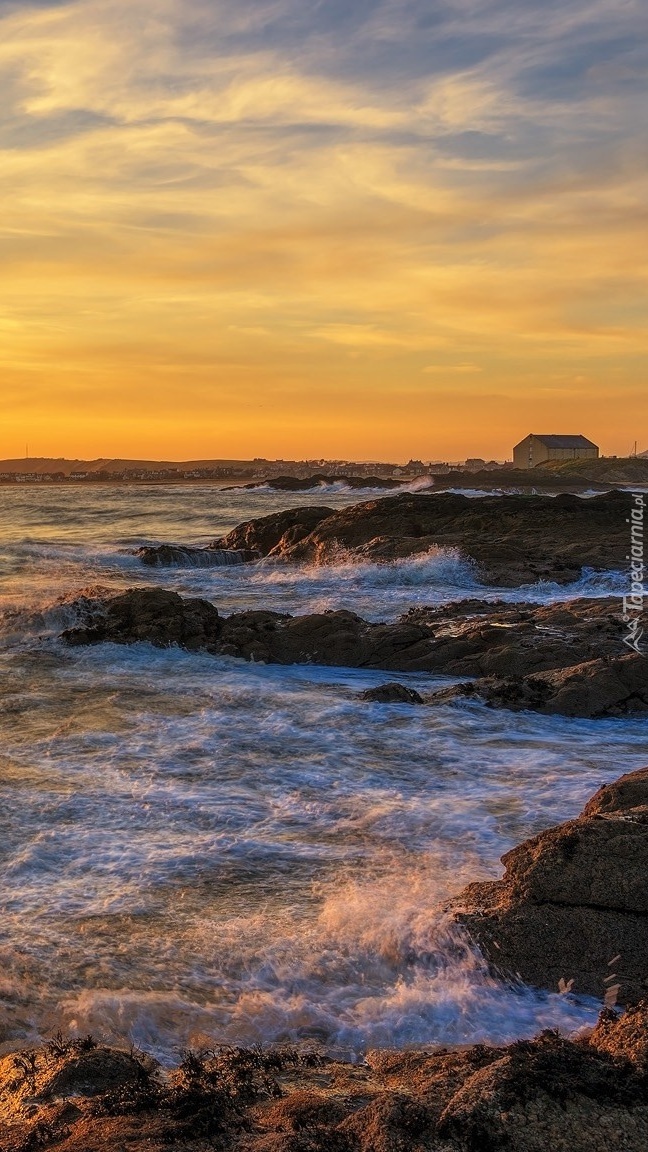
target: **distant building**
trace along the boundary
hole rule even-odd
[[[514,447],[514,467],[521,469],[529,469],[550,461],[565,461],[575,459],[596,459],[599,455],[599,447],[582,435],[548,435],[530,434]]]

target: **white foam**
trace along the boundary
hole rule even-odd
[[[468,880],[498,875],[500,853],[538,829],[575,813],[603,780],[643,763],[646,726],[639,720],[595,722],[467,709],[366,706],[356,692],[384,679],[384,673],[313,667],[273,668],[141,645],[108,645],[68,653],[49,647],[47,673],[15,657],[4,719],[4,850],[8,881],[1,894],[4,1032],[19,1039],[70,1027],[114,1041],[136,1041],[173,1061],[179,1046],[208,1040],[240,1043],[315,1039],[348,1056],[372,1046],[506,1040],[551,1025],[568,1030],[593,1020],[595,1004],[508,986],[490,976],[481,960],[433,909]],[[431,685],[428,677],[406,676],[411,686]],[[28,707],[37,683],[40,706]]]

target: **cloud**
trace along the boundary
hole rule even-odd
[[[279,382],[317,379],[324,395],[334,377],[364,395],[380,366],[380,390],[451,372],[460,391],[463,376],[479,371],[486,381],[526,379],[531,356],[536,388],[545,375],[589,375],[594,356],[640,392],[647,283],[637,252],[646,225],[645,122],[646,9],[638,0],[388,0],[304,3],[281,0],[79,0],[75,3],[0,3],[0,143],[5,209],[0,220],[3,354],[12,371],[39,378],[43,405],[69,370],[85,375],[92,396],[111,387],[100,358],[156,394],[156,378],[185,363],[183,394],[201,396],[207,366],[236,376],[243,423],[255,389],[284,404]],[[429,364],[432,348],[448,363]]]

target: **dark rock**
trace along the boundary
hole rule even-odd
[[[193,548],[166,544],[158,546],[141,547],[136,554],[144,565],[155,567],[210,567],[233,566],[258,560],[261,554],[257,551],[246,549],[220,549],[212,547],[202,548]]]
[[[517,711],[526,710],[584,718],[600,718],[648,713],[648,658],[634,653],[616,658],[612,656],[514,678],[486,678],[440,690],[431,697],[433,703],[444,703],[459,697],[479,698],[492,707],[502,707]]]
[[[423,697],[416,691],[401,684],[389,682],[364,691],[360,694],[359,698],[364,701],[382,703],[424,704]]]
[[[257,548],[262,554],[309,562],[334,562],[342,551],[362,559],[397,559],[428,551],[435,546],[454,548],[479,565],[483,579],[507,587],[545,579],[565,583],[579,578],[584,565],[598,569],[624,568],[627,549],[627,516],[632,498],[630,493],[615,491],[587,499],[568,494],[556,497],[515,495],[473,499],[456,493],[404,494],[354,505],[322,516],[309,528],[300,509],[250,521],[215,543],[219,548]],[[301,527],[298,538],[287,535],[283,518],[292,514]]]
[[[419,1101],[413,1100],[410,1094],[402,1093],[385,1093],[379,1098],[344,1121],[339,1129],[346,1134],[354,1136],[360,1152],[404,1152],[429,1146],[425,1140],[431,1136],[434,1129],[430,1110]]]
[[[406,482],[392,479],[373,476],[335,475],[315,474],[307,477],[281,476],[236,486],[231,486],[224,490],[252,490],[260,488],[268,488],[279,491],[308,491],[315,488],[337,484],[343,484],[352,489],[378,489],[393,490],[401,487]]]
[[[307,506],[303,508],[296,508],[253,519],[238,526],[225,536],[213,542],[210,548],[228,550],[251,550],[265,556],[282,553],[309,535],[322,521],[334,514],[330,507]]]
[[[639,808],[648,804],[648,768],[637,770],[622,776],[610,784],[603,784],[600,788],[588,802],[582,812],[583,817],[602,815]]]
[[[124,644],[148,642],[158,647],[168,647],[174,644],[190,650],[206,649],[214,651],[223,626],[216,608],[205,600],[184,598],[176,593],[156,588],[142,588],[128,591],[99,603],[90,611],[86,610],[83,626],[66,630],[61,638],[71,645],[79,645],[109,642]]]
[[[558,1148],[577,1152],[607,1152],[611,1148],[638,1148],[648,1136],[648,1118],[645,1113],[646,1079],[631,1064],[614,1061],[606,1054],[588,1046],[575,1044],[552,1033],[546,1033],[536,1040],[514,1044],[500,1059],[475,1073],[454,1096],[439,1119],[438,1134],[442,1139],[450,1139],[467,1152],[547,1152]]]
[[[233,615],[224,621],[222,640],[229,654],[280,664],[305,662],[417,672],[424,671],[455,675],[484,675],[497,672],[517,675],[510,691],[520,693],[520,677],[532,672],[569,666],[587,659],[597,652],[612,656],[622,651],[620,610],[614,601],[578,600],[567,606],[557,605],[521,612],[511,605],[485,619],[471,615],[466,619],[425,618],[424,614],[408,614],[393,624],[369,624],[353,613],[340,611],[293,617],[271,613],[250,612]],[[542,701],[551,694],[549,689],[543,689]]]
[[[573,981],[573,990],[602,998],[612,985],[617,986],[620,1003],[637,1003],[648,991],[648,768],[621,778],[613,788],[611,808],[605,810],[607,789],[600,791],[579,818],[540,833],[502,857],[506,870],[502,881],[472,884],[450,905],[457,920],[464,925],[490,962],[502,971],[537,986],[557,989],[561,981]]]
[[[505,605],[487,615],[476,615],[474,601],[467,617],[432,609],[419,609],[390,624],[371,624],[349,611],[332,611],[295,617],[262,610],[237,613],[224,620],[207,600],[184,600],[174,593],[150,587],[91,601],[80,595],[77,604],[81,623],[62,635],[69,644],[148,641],[164,647],[173,644],[261,662],[287,665],[299,663],[480,677],[474,681],[441,690],[430,698],[437,703],[468,695],[494,706],[579,716],[624,715],[648,710],[648,676],[645,656],[622,655],[620,610],[615,600],[584,600],[534,608]]]
[[[602,1012],[595,1028],[588,1039],[590,1046],[617,1059],[628,1060],[642,1071],[648,1072],[648,1028],[646,1024],[646,1009],[648,1002],[644,1001],[636,1005],[630,1005],[622,1015],[611,1009],[607,1009]]]
[[[53,1069],[50,1075],[42,1075],[39,1095],[44,1100],[55,1097],[70,1097],[83,1096],[90,1097],[117,1090],[130,1083],[139,1071],[139,1067],[133,1056],[123,1052],[103,1047],[97,1047],[93,1050],[79,1053],[70,1053],[64,1061],[60,1061]]]

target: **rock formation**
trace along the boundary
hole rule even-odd
[[[600,569],[620,569],[625,566],[628,534],[626,520],[632,497],[628,492],[612,491],[590,499],[565,493],[556,497],[520,495],[486,497],[476,500],[457,493],[403,494],[362,503],[322,516],[308,528],[303,513],[323,513],[322,509],[299,509],[251,520],[214,542],[213,547],[226,550],[243,548],[291,561],[334,562],[343,553],[360,559],[391,560],[419,554],[437,546],[454,548],[478,565],[482,580],[508,588],[544,579],[564,583],[578,579],[584,566]],[[282,517],[294,516],[300,530],[288,534]]]
[[[188,566],[199,567],[218,566],[255,560],[272,553],[276,546],[282,549],[290,547],[312,532],[320,522],[334,514],[330,507],[309,506],[289,510],[250,520],[234,529],[226,536],[203,548],[167,544],[140,548],[137,553],[141,561],[150,566]]]
[[[607,1010],[589,1037],[571,1041],[551,1032],[501,1048],[479,1046],[440,1052],[374,1051],[358,1064],[338,1063],[310,1049],[231,1049],[186,1054],[180,1066],[163,1077],[155,1061],[138,1052],[128,1053],[97,1046],[92,1039],[64,1040],[60,1035],[47,1045],[0,1058],[0,1152],[27,1152],[55,1147],[56,1152],[165,1152],[172,1147],[188,1152],[379,1152],[644,1152],[648,1145],[648,1004],[620,1016]]]
[[[648,662],[645,656],[628,653],[621,641],[622,625],[617,601],[582,599],[548,606],[492,604],[478,601],[467,601],[468,612],[461,614],[462,604],[413,610],[392,624],[369,623],[350,611],[334,611],[298,616],[260,610],[235,613],[224,619],[207,600],[187,599],[159,588],[142,588],[99,599],[78,598],[79,625],[62,633],[68,644],[149,642],[163,647],[175,644],[190,650],[204,649],[215,654],[284,665],[302,663],[455,676],[474,676],[478,679],[434,692],[428,699],[437,704],[464,697],[480,699],[493,706],[585,717],[624,715],[648,711]]]
[[[567,667],[517,677],[489,678],[480,679],[441,690],[430,697],[433,703],[443,703],[463,697],[480,699],[492,707],[502,707],[517,711],[526,710],[584,718],[599,718],[637,714],[648,714],[648,659],[640,654],[629,653],[625,656],[591,660]]]
[[[502,857],[506,870],[501,881],[470,884],[450,905],[454,915],[497,970],[536,986],[556,990],[561,986],[602,999],[609,993],[622,1004],[634,1003],[648,994],[648,768],[627,774],[611,785],[604,785],[589,802],[579,817],[534,836]]]
[[[282,475],[265,480],[261,480],[241,485],[230,486],[224,491],[251,490],[262,488],[268,488],[279,491],[308,491],[318,487],[342,484],[351,489],[377,489],[392,490],[400,488],[406,481],[395,479],[373,476],[341,475],[328,475],[319,473],[306,477],[299,477],[287,475]]]
[[[248,549],[195,548],[179,545],[163,544],[165,545],[141,547],[136,553],[143,564],[152,567],[228,567],[251,562],[261,558],[260,552]]]
[[[399,683],[393,682],[388,682],[361,692],[359,698],[367,702],[386,703],[400,703],[420,705],[424,703],[424,699],[418,692]]]
[[[216,608],[205,600],[185,598],[176,593],[156,588],[131,589],[116,596],[97,599],[82,597],[77,601],[80,624],[63,632],[63,640],[74,646],[107,642],[124,644],[147,642],[159,647],[179,646],[188,650],[214,649],[222,628],[222,622]]]

